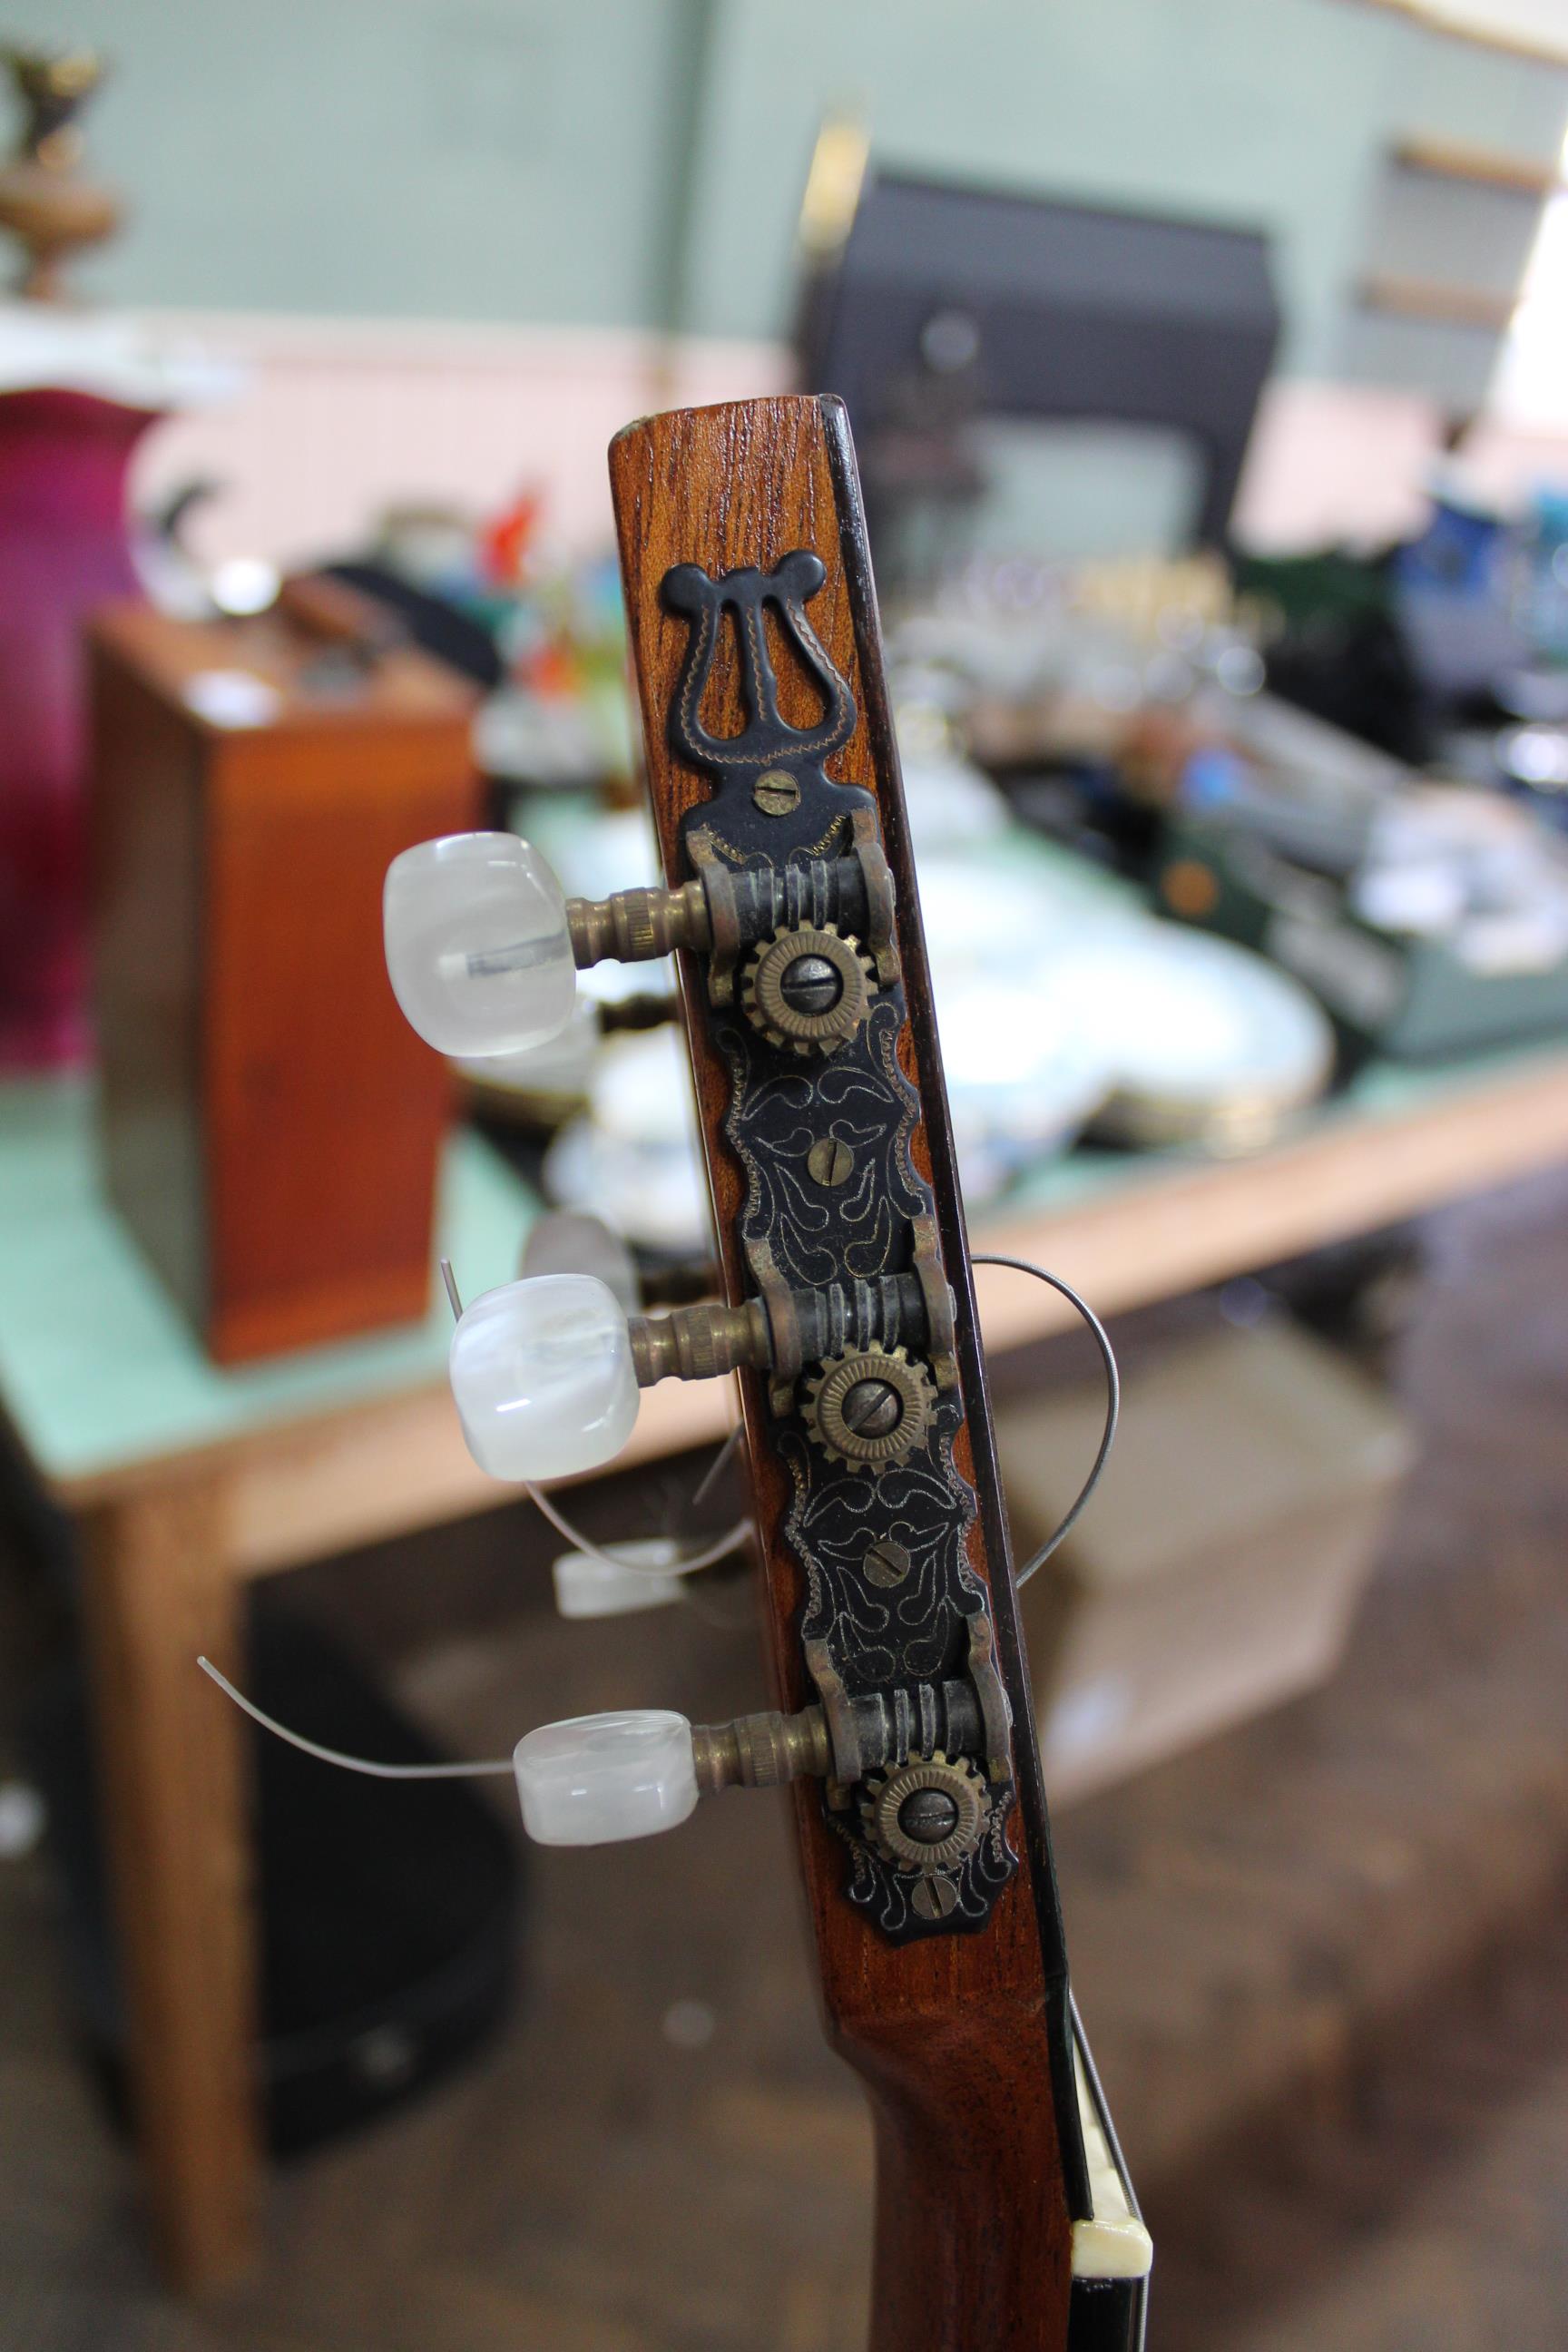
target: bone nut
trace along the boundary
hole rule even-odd
[[[935,1403],[934,1390],[923,1364],[910,1360],[903,1348],[869,1347],[829,1358],[808,1385],[803,1412],[809,1433],[830,1460],[875,1472],[906,1461],[924,1444]],[[889,1391],[898,1410],[894,1419],[879,1413],[868,1426],[857,1428],[845,1411],[853,1391],[868,1383]]]
[[[840,935],[835,924],[784,926],[754,950],[741,978],[742,1009],[757,1028],[775,1047],[805,1055],[816,1050],[830,1054],[852,1035],[867,1015],[873,982],[872,969],[855,938]],[[839,985],[833,1002],[816,1011],[790,1003],[784,988],[790,971],[807,959],[829,966]]]

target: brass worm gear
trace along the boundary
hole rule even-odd
[[[741,974],[741,1003],[752,1024],[775,1046],[805,1056],[817,1051],[828,1055],[851,1037],[866,1017],[875,982],[873,967],[855,938],[839,933],[835,924],[784,926],[754,950]]]
[[[984,1778],[968,1759],[934,1750],[928,1755],[914,1750],[901,1766],[868,1778],[860,1803],[861,1824],[868,1844],[897,1870],[928,1875],[952,1871],[983,1842],[990,1814],[990,1800]]]
[[[935,1406],[935,1389],[924,1364],[910,1360],[901,1346],[887,1349],[874,1346],[829,1357],[808,1382],[802,1412],[809,1433],[829,1459],[874,1473],[906,1461],[925,1444]]]

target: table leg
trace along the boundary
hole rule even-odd
[[[84,1601],[103,1811],[127,2011],[131,2080],[158,2248],[172,2283],[184,2289],[213,2284],[240,2269],[250,2251],[258,2167],[258,2124],[253,2072],[254,1964],[243,1718],[196,1668],[198,1653],[237,1673],[239,1583],[226,1558],[225,1497],[216,1484],[192,1481],[153,1488],[89,1513],[84,1527]]]

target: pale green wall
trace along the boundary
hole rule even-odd
[[[788,10],[745,0],[724,12],[723,110],[710,123],[694,280],[700,321],[716,326],[742,287],[748,325],[774,311],[786,258],[787,189],[795,184],[815,119],[836,98],[866,94],[877,149],[890,161],[1017,184],[1257,222],[1279,232],[1282,287],[1296,325],[1295,357],[1310,366],[1322,340],[1322,313],[1337,297],[1388,104],[1392,58],[1403,29],[1395,18],[1324,0],[975,0],[966,6],[942,0],[794,0]],[[749,174],[762,199],[749,215],[721,195]]]
[[[684,73],[684,0],[4,0],[0,24],[10,37],[78,36],[113,54],[116,71],[95,102],[91,153],[135,205],[119,247],[80,275],[82,284],[114,299],[161,305],[597,323],[651,323],[667,274],[668,126]]]
[[[1331,369],[1342,303],[1357,269],[1373,174],[1393,131],[1426,128],[1550,154],[1562,124],[1557,79],[1416,33],[1395,16],[1332,0],[9,0],[11,34],[77,32],[112,49],[120,64],[96,111],[94,155],[132,196],[137,215],[121,245],[82,278],[104,296],[154,304],[639,325],[668,320],[716,334],[773,334],[787,321],[793,218],[816,121],[828,104],[858,103],[885,160],[991,180],[1256,221],[1274,229],[1290,323],[1287,363],[1307,372]],[[691,236],[682,250],[672,231],[690,198]]]

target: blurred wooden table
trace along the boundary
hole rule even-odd
[[[0,1397],[19,1449],[40,1485],[83,1530],[83,1598],[140,2126],[157,2243],[174,2282],[193,2288],[233,2273],[248,2253],[260,2171],[252,2058],[255,1988],[242,1724],[194,1665],[200,1651],[238,1668],[240,1588],[252,1577],[505,1502],[510,1492],[481,1477],[464,1450],[443,1377],[449,1319],[443,1303],[417,1328],[236,1372],[211,1367],[98,1192],[87,1090],[40,1083],[0,1087]],[[1080,1153],[1043,1170],[980,1229],[984,1246],[1049,1263],[1109,1313],[1157,1299],[1397,1219],[1568,1158],[1568,1053],[1556,1051],[1433,1074],[1371,1070],[1352,1093],[1267,1154],[1236,1162]],[[447,1155],[440,1236],[466,1296],[511,1277],[534,1202],[479,1139],[458,1133]],[[646,1397],[626,1463],[669,1453],[722,1434],[731,1415],[729,1384],[663,1385]],[[982,1276],[987,1341],[995,1351],[1064,1328],[1071,1311],[1047,1287],[989,1271]]]

